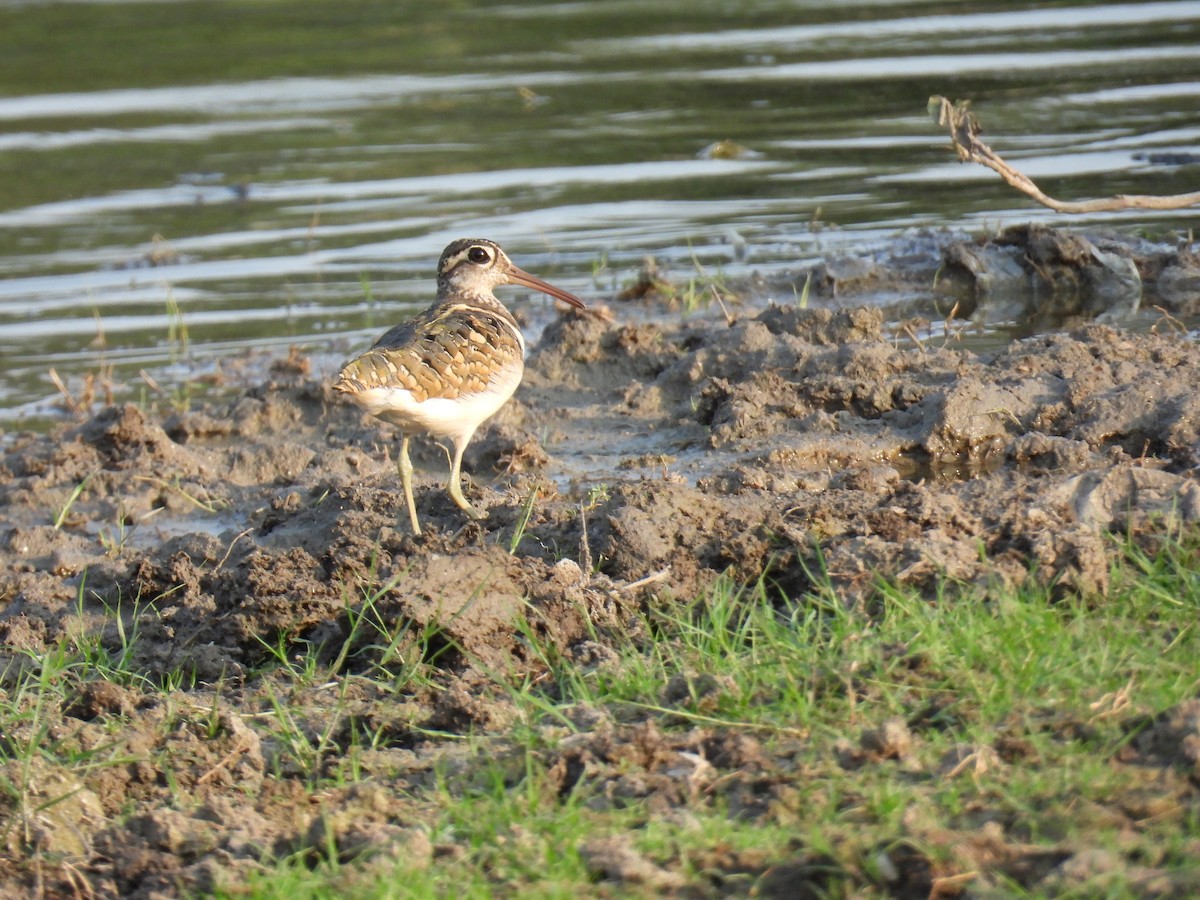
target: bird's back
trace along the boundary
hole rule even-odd
[[[372,348],[344,367],[333,388],[346,394],[364,409],[410,433],[422,432],[454,439],[473,433],[480,423],[497,411],[514,394],[523,374],[524,342],[514,318],[497,300],[472,298],[438,303],[419,315],[387,331]]]

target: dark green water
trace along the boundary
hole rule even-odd
[[[472,234],[500,240],[520,264],[588,297],[604,298],[652,252],[674,275],[686,277],[699,264],[734,276],[800,267],[826,252],[867,246],[906,228],[945,225],[974,231],[1032,220],[1080,226],[1102,223],[1168,237],[1197,225],[1197,211],[1066,219],[1031,205],[983,169],[958,165],[924,110],[930,93],[973,99],[993,144],[1055,195],[1078,198],[1123,192],[1173,193],[1200,188],[1200,168],[1150,166],[1138,154],[1196,150],[1200,142],[1200,3],[633,2],[400,4],[344,2],[180,2],[7,4],[0,7],[0,396],[6,428],[51,409],[53,367],[72,390],[105,366],[121,397],[145,390],[139,369],[166,386],[249,348],[310,347],[332,364],[430,296],[433,265],[448,239]],[[726,138],[754,152],[741,159],[704,159],[704,148]]]

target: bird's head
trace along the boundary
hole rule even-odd
[[[494,288],[504,284],[518,284],[549,295],[582,309],[586,306],[578,297],[527,272],[515,265],[495,242],[484,239],[459,239],[447,245],[439,261],[437,282],[439,298],[456,294],[473,295],[491,295]]]

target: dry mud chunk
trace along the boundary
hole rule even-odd
[[[869,763],[891,760],[913,763],[914,738],[906,723],[899,716],[885,720],[879,727],[863,730],[857,747],[847,738],[841,738],[834,745],[840,767],[848,770],[857,769]]]
[[[588,806],[598,809],[624,806],[631,800],[641,801],[653,814],[670,817],[688,813],[689,808],[708,807],[716,799],[731,816],[757,821],[774,814],[792,791],[791,775],[781,771],[775,758],[752,738],[721,729],[663,733],[652,721],[636,726],[614,726],[606,721],[600,729],[573,735],[560,745],[559,756],[550,767],[560,795],[565,795],[582,782],[587,783]]]
[[[499,471],[507,474],[540,471],[544,470],[550,462],[550,456],[533,433],[509,424],[494,424],[468,446],[464,459],[464,466],[467,471]]]
[[[511,659],[507,652],[512,642],[514,621],[523,613],[525,592],[514,568],[514,561],[496,547],[485,550],[464,551],[451,556],[439,555],[413,559],[406,575],[395,586],[393,596],[399,603],[399,612],[419,627],[435,625],[441,628],[469,655],[489,666],[505,666]]]
[[[438,693],[428,716],[421,724],[422,728],[440,732],[462,734],[491,731],[495,732],[502,731],[510,726],[518,714],[509,697],[499,695],[494,686],[486,684],[471,684],[470,675],[463,679],[459,679],[450,687]]]
[[[78,693],[64,710],[64,715],[87,721],[106,716],[131,715],[134,711],[139,700],[137,692],[108,681],[88,681],[81,686]]]
[[[1167,425],[1166,431],[1162,438],[1163,445],[1167,453],[1180,465],[1195,469],[1200,469],[1200,395],[1192,394],[1180,399],[1177,404],[1175,420]]]
[[[1081,400],[1071,418],[1074,424],[1069,433],[1072,438],[1082,440],[1095,447],[1116,443],[1132,454],[1139,455],[1148,449],[1155,450],[1162,447],[1169,453],[1177,453],[1189,461],[1196,458],[1197,416],[1200,410],[1191,384],[1185,382],[1182,375],[1175,378],[1164,377],[1162,370],[1136,375],[1136,380]]]
[[[333,849],[341,862],[384,853],[390,869],[399,861],[407,868],[425,869],[433,859],[433,846],[426,831],[419,828],[405,828],[387,821],[392,800],[383,789],[376,786],[351,788],[334,808],[324,809],[314,817],[299,842],[301,848],[310,852],[314,861],[325,858]]]
[[[206,412],[194,409],[188,409],[171,414],[163,423],[164,430],[177,443],[183,445],[194,439],[217,438],[227,437],[233,430],[233,423],[228,417],[217,417]]]
[[[1177,898],[1195,895],[1194,891],[1200,886],[1200,876],[1193,872],[1171,872],[1156,868],[1132,864],[1120,854],[1107,849],[1089,848],[1075,853],[1063,862],[1037,884],[1051,896],[1066,895],[1084,895],[1103,896],[1112,891],[1114,895],[1123,895],[1125,890],[1131,890],[1139,898]]]
[[[0,621],[0,643],[3,647],[0,657],[0,683],[15,684],[22,675],[32,670],[36,664],[36,657],[28,656],[20,651],[40,651],[46,646],[48,629],[44,620],[12,609],[15,604],[9,603],[4,612],[3,617]]]
[[[259,539],[262,546],[280,550],[303,549],[312,557],[322,561],[330,575],[350,578],[365,575],[377,550],[382,528],[395,525],[404,504],[400,494],[390,482],[397,481],[392,467],[386,474],[387,481],[383,487],[353,486],[332,488],[307,497],[294,491],[272,497],[269,510],[264,507],[254,515],[259,527]],[[235,560],[253,545],[243,544],[238,546]],[[418,492],[418,499],[426,498],[426,492]]]
[[[860,307],[846,310],[808,309],[772,304],[756,318],[768,327],[773,334],[790,334],[799,337],[809,344],[822,345],[836,345],[877,340],[882,336],[883,314],[880,309],[873,307]]]
[[[716,710],[723,696],[728,695],[735,686],[731,678],[725,677],[720,678],[709,673],[678,673],[670,678],[663,691],[662,702],[664,707],[697,710],[707,712],[711,712]]]
[[[55,555],[66,552],[75,555],[83,556],[77,545],[85,543],[83,539],[65,530],[47,526],[18,526],[8,530],[0,539],[9,551],[19,560],[15,567],[24,571],[49,570],[53,568],[52,560]]]
[[[295,433],[305,425],[318,422],[328,409],[342,410],[343,414],[353,414],[345,405],[332,402],[327,385],[321,382],[307,382],[295,387],[283,388],[274,383],[254,388],[230,404],[222,415],[234,423],[234,433],[244,437],[264,436],[283,433]]]
[[[923,402],[930,427],[924,441],[924,448],[935,458],[964,456],[971,459],[999,451],[1013,432],[1019,428],[1021,420],[1030,415],[1036,402],[1024,385],[1007,385],[965,377],[945,391]]]
[[[150,671],[169,672],[182,667],[204,681],[239,673],[246,664],[258,661],[267,652],[261,643],[280,634],[298,635],[317,625],[335,620],[344,607],[339,585],[332,585],[320,564],[302,549],[274,552],[253,548],[236,562],[214,567],[179,550],[165,557],[143,557],[133,565],[128,581],[116,583],[107,599],[114,607],[121,597],[139,597],[145,612],[137,621],[139,640],[134,644],[135,664]]]
[[[3,830],[3,849],[12,858],[46,854],[78,859],[90,854],[93,837],[107,822],[99,797],[67,769],[42,760],[35,754],[27,769],[24,761],[14,760],[0,767],[0,778],[18,790],[0,795],[0,818],[14,826]]]
[[[710,427],[714,446],[721,447],[732,442],[765,437],[784,429],[795,430],[801,418],[813,411],[800,400],[798,387],[785,379],[774,369],[752,375],[749,380],[731,384],[724,379],[712,379],[702,389],[696,411],[699,422]]]
[[[1110,574],[1109,547],[1104,537],[1091,528],[1077,526],[1058,530],[1041,532],[1034,538],[1031,553],[1043,578],[1053,583],[1057,592],[1072,590],[1087,595],[1105,595],[1108,589]]]
[[[131,818],[126,822],[122,840],[139,839],[152,849],[180,857],[185,863],[214,848],[217,842],[213,822],[190,816],[174,809],[158,809]]]
[[[576,389],[582,387],[605,394],[621,389],[634,381],[642,383],[651,381],[675,359],[676,353],[658,326],[648,324],[611,327],[593,317],[583,316],[561,316],[546,327],[527,364],[524,383],[533,388],[551,385]]]
[[[1117,444],[1133,455],[1162,452],[1185,463],[1196,458],[1196,445],[1200,438],[1200,402],[1193,387],[1200,375],[1200,354],[1194,341],[1171,336],[1135,336],[1100,326],[1093,326],[1077,332],[1025,342],[996,361],[1020,375],[1041,371],[1059,378],[1062,388],[1056,398],[1051,392],[1042,401],[1043,408],[1030,424],[1042,431],[1085,441],[1094,448]]]
[[[1200,784],[1200,700],[1188,700],[1164,712],[1151,720],[1141,716],[1127,723],[1128,730],[1137,732],[1133,742],[1140,762],[1148,765],[1171,766],[1178,767],[1189,773],[1194,781]]]
[[[507,671],[524,652],[516,620],[525,618],[536,631],[562,649],[587,636],[589,627],[583,618],[596,606],[578,578],[574,578],[564,567],[549,567],[538,559],[513,556],[496,545],[460,549],[451,555],[430,554],[409,558],[403,565],[403,573],[379,608],[383,614],[412,622],[416,630],[435,628],[449,638],[456,651],[439,657],[439,665],[468,664],[495,671]]]
[[[1193,261],[1188,261],[1166,267],[1160,274],[1156,283],[1157,292],[1168,308],[1178,314],[1192,317],[1200,315],[1200,267]]]
[[[1077,471],[1087,466],[1091,459],[1091,450],[1085,442],[1071,440],[1038,432],[1028,432],[1016,437],[1008,447],[1008,456],[1014,463],[1026,467],[1032,474],[1061,473]]]
[[[120,407],[107,407],[78,429],[79,440],[97,449],[108,465],[123,468],[147,461],[156,472],[169,472],[173,476],[194,476],[204,473],[206,468],[200,460],[172,440],[158,423],[150,421],[146,413],[130,403]]]
[[[294,828],[295,814],[283,804],[284,824],[274,824],[253,805],[247,804],[245,794],[239,790],[235,793],[213,792],[196,812],[195,816],[215,823],[220,829],[222,847],[230,853],[259,859],[265,855],[280,830]],[[306,797],[304,805],[308,805]]]
[[[748,577],[760,571],[771,550],[766,524],[779,518],[774,504],[764,506],[761,497],[717,496],[683,485],[661,482],[620,485],[609,502],[606,523],[594,552],[607,558],[606,569],[629,582],[670,566],[670,586],[682,596],[693,595],[731,565]]]
[[[942,350],[919,359],[880,340],[862,343],[850,343],[812,354],[796,371],[795,376],[808,400],[831,412],[844,409],[868,418],[911,405],[930,391],[920,380],[945,367],[957,365],[959,355]],[[915,375],[914,379],[903,378],[908,373]]]
[[[790,334],[772,331],[760,318],[716,330],[689,329],[680,333],[674,341],[679,351],[655,381],[652,390],[658,397],[660,409],[670,402],[676,405],[673,414],[687,419],[696,418],[695,397],[697,386],[713,382],[737,384],[762,372],[786,373],[795,367],[810,345]],[[656,415],[656,409],[639,401],[637,384],[633,383],[626,389],[626,402],[641,415]],[[708,414],[700,412],[701,420]]]
[[[257,636],[296,632],[336,616],[343,606],[338,586],[330,584],[324,568],[313,556],[301,549],[272,552],[257,550],[251,551],[231,569],[227,567],[212,575],[201,573],[220,607],[235,621],[239,637],[245,646],[260,646]]]
[[[965,313],[994,321],[1018,317],[1059,320],[1069,316],[1135,311],[1141,302],[1142,284],[1136,265],[1116,247],[1104,251],[1083,236],[1035,225],[1012,226],[994,240],[981,245],[965,242],[951,246],[945,252],[947,275],[970,291],[974,304]]]
[[[657,891],[680,889],[687,883],[686,878],[679,873],[666,870],[651,861],[635,849],[629,835],[615,835],[586,841],[579,849],[580,856],[591,871],[604,879],[621,883],[638,884]]]
[[[1130,465],[1124,465],[1103,471],[1092,471],[1071,477],[1048,491],[1040,507],[1065,509],[1074,520],[1092,529],[1125,530],[1154,518],[1161,518],[1179,523],[1200,523],[1200,485],[1190,479],[1161,470]]]
[[[275,483],[294,483],[315,457],[315,451],[307,446],[288,441],[274,441],[269,445],[238,446],[228,455],[225,474],[233,483],[241,485],[259,485]]]
[[[261,741],[257,733],[243,722],[240,712],[219,708],[214,719],[210,709],[177,716],[168,720],[166,707],[159,707],[131,719],[124,729],[124,750],[133,760],[128,766],[102,770],[98,775],[109,776],[97,782],[107,793],[100,799],[118,809],[132,797],[165,801],[174,795],[168,792],[157,761],[164,759],[170,760],[174,789],[184,791],[198,801],[222,795],[233,787],[251,797],[256,796],[264,784],[266,765]]]

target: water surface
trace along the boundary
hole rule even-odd
[[[982,168],[959,165],[924,110],[930,93],[972,99],[992,144],[1055,196],[1078,198],[1123,193],[1176,193],[1200,187],[1200,168],[1151,165],[1144,153],[1196,151],[1200,127],[1200,3],[1053,3],[1014,11],[1009,4],[893,2],[708,2],[446,3],[402,11],[392,2],[181,2],[4,4],[0,10],[0,297],[0,405],[7,428],[31,421],[58,403],[51,368],[73,393],[98,376],[126,399],[209,371],[244,351],[301,345],[330,367],[430,297],[434,262],[450,238],[475,235],[497,239],[525,267],[589,298],[606,299],[651,254],[675,277],[719,271],[731,278],[800,268],[828,252],[864,247],[909,228],[941,225],[975,231],[1031,220],[1078,226],[1104,224],[1170,239],[1197,224],[1196,210],[1065,218],[1036,207]],[[705,149],[725,139],[747,150],[738,158],[711,158]],[[546,307],[540,298],[523,305],[534,324]]]

